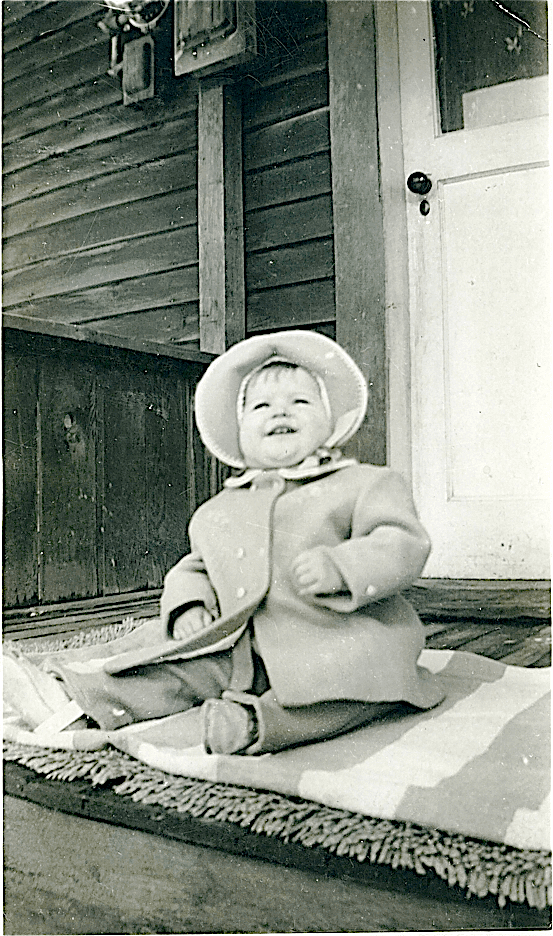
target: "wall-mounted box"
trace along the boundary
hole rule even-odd
[[[192,73],[211,74],[245,62],[255,56],[257,47],[255,5],[253,0],[181,0],[174,0],[174,70],[176,76]]]
[[[143,36],[125,44],[123,48],[123,58],[122,79],[123,101],[125,105],[137,102],[154,97],[154,40],[149,36]]]

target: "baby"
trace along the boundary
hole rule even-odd
[[[268,469],[296,466],[320,449],[330,436],[332,428],[332,419],[328,402],[323,400],[321,389],[314,376],[300,366],[279,360],[265,364],[248,380],[238,416],[238,433],[239,447],[245,463],[249,468]],[[292,561],[291,570],[296,588],[300,595],[332,593],[346,587],[336,566],[323,554],[313,549],[301,553]],[[204,606],[196,606],[177,618],[173,626],[173,636],[177,638],[188,636],[190,625],[194,629],[204,626],[212,617]]]
[[[330,737],[380,717],[400,702],[427,710],[444,699],[439,679],[416,663],[424,643],[423,628],[413,608],[398,594],[421,574],[430,546],[403,480],[393,471],[343,458],[338,447],[354,435],[365,415],[368,389],[360,370],[342,348],[319,333],[296,331],[253,337],[234,346],[211,364],[199,383],[195,399],[197,427],[208,450],[241,473],[227,479],[223,491],[196,510],[190,525],[191,551],[165,576],[158,637],[141,645],[135,636],[133,648],[104,660],[101,667],[57,661],[48,668],[73,705],[106,730],[200,706],[203,744],[209,752],[257,754]]]

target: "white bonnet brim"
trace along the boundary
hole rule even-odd
[[[238,441],[238,401],[240,392],[248,375],[274,358],[286,361],[304,367],[320,380],[326,390],[333,419],[333,431],[325,447],[333,448],[343,444],[357,431],[365,415],[368,399],[367,384],[360,370],[348,353],[331,339],[317,332],[293,330],[256,336],[235,344],[211,363],[199,382],[195,393],[195,412],[198,429],[203,442],[213,455],[226,464],[238,468],[245,468]]]

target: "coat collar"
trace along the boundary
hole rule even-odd
[[[303,480],[318,477],[357,464],[355,459],[344,458],[339,450],[318,449],[316,453],[307,457],[298,465],[286,468],[266,469],[255,468],[247,469],[241,475],[228,477],[223,484],[228,488],[237,488],[251,485],[255,479],[264,476],[277,476],[285,480]]]

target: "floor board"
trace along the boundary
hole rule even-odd
[[[428,622],[425,626],[427,647],[435,649],[456,649],[480,654],[512,665],[531,666],[551,666],[551,627],[542,620],[532,620],[525,618],[517,621],[472,621],[463,619],[446,622]]]
[[[419,613],[426,618],[447,616],[468,617],[475,619],[503,619],[527,616],[549,620],[551,616],[551,581],[528,580],[430,579],[419,579],[413,586],[406,590],[405,594],[414,605]]]
[[[371,869],[346,861],[339,870],[332,860],[317,870],[283,864],[213,848],[200,847],[164,836],[73,816],[8,796],[5,803],[5,936],[41,934],[246,933],[335,933],[542,929],[548,926],[548,916],[522,907],[500,910],[492,899],[465,898],[440,881],[378,867]]]

